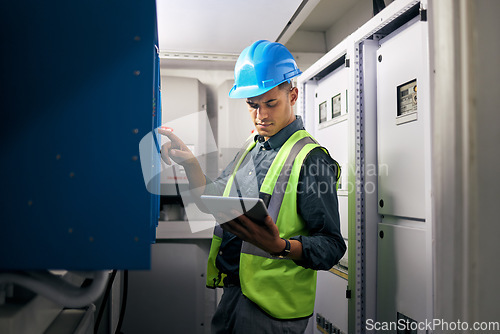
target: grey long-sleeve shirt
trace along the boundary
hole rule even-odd
[[[294,262],[304,267],[319,270],[328,270],[339,261],[346,251],[346,246],[340,231],[340,224],[336,186],[336,166],[332,158],[320,149],[315,149],[309,155],[304,162],[300,173],[297,194],[297,203],[298,213],[305,221],[309,232],[309,236],[297,236],[290,238],[298,240],[302,243],[303,251],[303,260]],[[296,120],[266,141],[260,137],[256,145],[245,158],[237,172],[236,179],[242,196],[259,198],[259,189],[273,161],[281,147],[293,133],[304,128],[301,119],[298,115]],[[234,279],[238,277],[239,271],[239,259],[242,240],[225,230],[216,263],[218,269]],[[233,160],[216,180],[212,181],[207,178],[207,186],[204,194],[217,195],[222,195],[233,166],[237,162]]]

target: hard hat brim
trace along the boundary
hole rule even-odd
[[[277,86],[262,88],[255,86],[237,87],[235,84],[230,91],[229,93],[229,97],[232,98],[248,98],[258,96],[263,94]]]
[[[249,98],[258,96],[263,94],[276,87],[282,83],[286,81],[290,81],[292,77],[289,79],[287,79],[280,82],[279,83],[272,86],[266,87],[250,86],[238,87],[235,83],[229,93],[229,97],[232,98]],[[302,72],[301,73],[299,69],[299,73],[296,76],[300,75]]]

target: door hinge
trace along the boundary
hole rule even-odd
[[[421,8],[420,11],[420,21],[422,21],[426,22],[427,20],[427,9],[425,9]]]

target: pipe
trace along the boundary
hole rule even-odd
[[[61,305],[70,308],[79,308],[84,307],[92,303],[103,294],[108,277],[108,271],[97,271],[88,273],[93,276],[93,282],[88,286],[83,288],[74,286],[66,281],[62,278],[54,276],[48,272],[27,272],[5,273],[0,273],[0,285],[6,283],[13,283],[24,287]]]

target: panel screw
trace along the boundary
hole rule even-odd
[[[60,160],[61,156],[62,155],[58,154],[56,156],[56,160]]]
[[[384,238],[384,233],[385,232],[381,231],[379,233],[380,238]]]
[[[137,161],[138,159],[138,157],[137,156],[133,156],[132,159],[133,161]]]
[[[381,62],[382,60],[382,55],[379,55],[378,57],[378,61]]]
[[[141,37],[139,36],[135,36],[134,39],[136,41],[140,41],[141,39]]]
[[[32,200],[29,200],[28,202],[28,206],[32,206],[33,203]]]
[[[140,131],[136,128],[137,129],[133,129],[133,133],[136,134]]]
[[[75,174],[74,172],[70,172],[69,177],[72,178],[76,175]]]
[[[138,70],[134,71],[134,75],[137,76],[141,75],[140,74],[140,72],[141,71]]]

